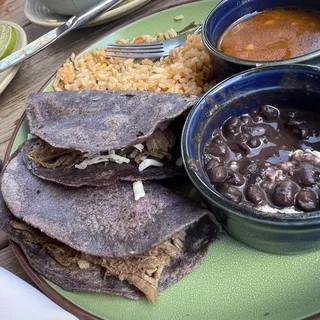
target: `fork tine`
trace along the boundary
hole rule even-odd
[[[179,47],[186,41],[188,33],[186,33],[174,38],[161,42],[157,42],[134,44],[115,44],[107,45],[106,49],[106,55],[112,57],[128,58],[135,59],[135,58],[140,59],[150,59],[163,57],[168,55],[171,49]]]
[[[159,58],[163,56],[164,55],[160,53],[156,54],[157,53],[151,54],[123,54],[109,53],[108,52],[107,57],[115,57],[131,59],[154,59]]]
[[[162,48],[157,49],[147,48],[143,48],[139,49],[135,48],[106,48],[105,50],[108,54],[109,52],[118,53],[122,53],[120,52],[127,53],[131,53],[133,54],[138,53],[136,54],[159,53],[164,52],[164,49]]]
[[[145,48],[154,47],[163,47],[163,42],[153,42],[149,43],[133,44],[132,43],[126,44],[113,44],[107,45],[107,47],[122,48],[129,47],[138,48],[142,48],[147,47]]]

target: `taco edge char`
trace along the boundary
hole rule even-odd
[[[26,163],[28,167],[34,174],[43,179],[60,183],[70,186],[78,187],[83,185],[102,186],[118,181],[154,180],[171,178],[185,174],[180,155],[180,137],[185,113],[198,101],[198,97],[179,94],[146,92],[140,91],[129,92],[113,91],[90,91],[43,93],[35,93],[30,95],[27,102],[26,113],[32,138],[27,142],[24,150]]]
[[[31,265],[40,273],[66,290],[104,292],[136,299],[146,297],[151,301],[155,301],[158,292],[176,282],[199,265],[209,245],[216,237],[219,231],[218,226],[209,219],[206,210],[199,208],[191,202],[173,194],[160,185],[150,182],[146,184],[146,196],[138,201],[133,201],[127,206],[115,206],[121,198],[124,203],[130,193],[132,199],[132,187],[130,183],[121,183],[119,188],[113,192],[115,185],[110,188],[98,188],[86,187],[73,189],[38,179],[30,173],[23,163],[21,153],[17,153],[6,167],[2,175],[1,187],[4,200],[12,214],[2,202],[0,225],[22,248]],[[98,203],[99,208],[106,208],[105,204],[121,190],[122,196],[114,200],[105,214],[98,214],[94,209]],[[88,203],[79,201],[83,195],[90,192]],[[68,198],[72,200],[64,206],[58,206]],[[100,191],[104,193],[105,203],[101,202]],[[110,227],[114,229],[113,236],[108,238]],[[129,212],[134,225],[126,219]],[[69,205],[73,203],[77,204],[73,211]],[[156,228],[162,231],[154,237]],[[159,212],[155,206],[164,206]],[[115,221],[111,225],[102,221]],[[110,248],[98,247],[102,243]],[[125,234],[129,236],[128,242],[125,241]],[[76,218],[82,215],[83,221]],[[82,234],[86,228],[88,234]],[[62,216],[61,210],[67,214]],[[123,223],[127,224],[123,231]],[[163,231],[169,227],[168,233]],[[147,206],[141,210],[140,206]],[[122,211],[115,214],[117,210]],[[122,217],[123,221],[118,220]]]

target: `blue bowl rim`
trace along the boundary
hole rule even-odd
[[[207,49],[219,58],[233,63],[248,66],[252,66],[256,67],[263,66],[280,66],[286,64],[293,64],[305,62],[316,59],[320,58],[320,49],[304,55],[289,59],[282,60],[264,61],[260,61],[248,60],[242,59],[227,55],[222,52],[215,47],[210,40],[208,36],[208,31],[207,33],[209,23],[212,18],[223,5],[230,0],[223,0],[213,7],[213,8],[209,13],[205,19],[201,32],[202,32],[202,38],[205,45]]]
[[[276,217],[271,220],[268,220],[264,217],[258,218],[261,212],[247,208],[221,197],[223,200],[223,204],[217,202],[212,200],[213,190],[206,185],[200,175],[190,169],[187,163],[188,159],[191,158],[188,147],[190,138],[190,124],[197,113],[201,112],[201,106],[206,97],[223,87],[225,88],[230,82],[240,81],[247,76],[253,75],[258,73],[282,69],[290,71],[301,69],[306,72],[312,71],[318,72],[320,77],[320,67],[300,64],[296,64],[294,65],[266,66],[249,69],[228,78],[218,83],[202,96],[189,113],[184,125],[181,138],[181,153],[185,169],[191,181],[202,196],[213,202],[220,208],[232,213],[233,217],[243,220],[248,220],[254,223],[259,224],[281,227],[289,227],[296,228],[307,226],[311,227],[320,226],[320,210],[314,211],[315,214],[311,216],[303,218],[293,218],[287,217],[283,219]],[[255,216],[252,216],[251,212],[255,212]],[[272,212],[268,214],[272,216]]]

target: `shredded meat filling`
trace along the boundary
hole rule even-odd
[[[82,157],[81,153],[76,151],[72,151],[65,149],[56,148],[51,146],[45,142],[41,142],[36,148],[31,151],[28,155],[29,158],[36,163],[41,164],[43,167],[51,169],[51,168],[64,167],[71,167],[75,165]]]
[[[175,142],[175,136],[173,132],[170,128],[165,129],[167,130],[162,131],[158,128],[152,135],[152,136],[147,139],[145,143],[146,147],[146,151],[143,152],[136,156],[134,160],[138,165],[142,160],[142,159],[150,156],[155,158],[162,159],[165,157],[170,160],[172,160],[171,150],[174,146]]]
[[[181,253],[184,244],[185,232],[181,231],[176,233],[168,240],[158,245],[147,252],[141,254],[137,254],[123,259],[109,258],[107,259],[86,254],[81,253],[55,240],[48,237],[25,223],[16,220],[12,220],[11,224],[13,228],[20,232],[23,238],[26,242],[41,246],[41,250],[48,253],[51,256],[60,264],[66,267],[76,265],[83,269],[89,268],[91,264],[99,265],[105,269],[105,277],[114,276],[120,279],[121,281],[126,280],[138,289],[145,294],[146,298],[152,302],[155,302],[157,295],[158,283],[162,272],[165,266],[169,265],[172,259]]]
[[[170,264],[171,259],[177,256],[182,251],[185,232],[179,232],[172,237],[171,239],[160,244],[154,248],[143,254],[136,255],[123,259],[105,259],[101,265],[106,269],[105,276],[115,276],[122,280],[126,280],[132,284],[145,294],[148,300],[153,302],[156,300],[157,296],[158,283],[160,278],[161,273],[164,267]]]
[[[37,230],[23,222],[16,220],[12,220],[10,223],[15,230],[19,231],[22,236],[24,241],[32,244],[41,246],[41,251],[46,252],[49,254],[60,264],[67,267],[77,263],[78,259],[80,259],[81,254],[69,247],[64,244],[45,235],[37,231]]]
[[[169,129],[166,129],[166,131],[162,131],[158,128],[148,140],[147,138],[146,145],[147,149],[149,152],[153,152],[162,154],[167,155],[169,152],[169,150],[172,146],[172,142],[170,134],[166,135],[167,130],[169,134]]]
[[[80,152],[58,148],[56,148],[43,141],[39,140],[37,145],[28,155],[29,159],[38,164],[46,168],[51,169],[61,167],[72,167],[80,163],[88,157]],[[168,160],[172,160],[172,155],[170,152],[175,144],[175,135],[170,127],[163,130],[158,129],[148,138],[144,144],[145,149],[142,153],[137,150],[137,154],[133,160],[138,164],[142,163],[142,159],[150,156],[159,159],[163,159],[165,156]],[[132,146],[126,148],[121,150],[115,150],[115,154],[120,156],[127,157],[136,149]],[[101,155],[108,152],[101,152]],[[96,162],[93,161],[92,164]]]

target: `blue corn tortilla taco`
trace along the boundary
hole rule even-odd
[[[178,281],[197,267],[205,256],[208,247],[218,236],[220,229],[217,223],[208,216],[209,212],[195,203],[174,193],[157,182],[149,181],[144,183],[145,196],[136,201],[133,195],[132,184],[127,182],[116,183],[110,186],[73,188],[37,178],[25,166],[22,153],[19,149],[12,157],[2,173],[1,184],[0,227],[8,233],[9,237],[20,245],[31,265],[38,272],[66,290],[103,292],[123,296],[134,299],[146,298],[154,303],[159,292]]]
[[[112,91],[98,91],[87,91],[42,93],[35,93],[30,95],[27,102],[26,113],[31,135],[24,148],[24,160],[31,172],[40,178],[75,187],[86,186],[102,186],[121,181],[137,181],[166,179],[185,175],[180,154],[180,139],[186,113],[198,101],[198,97],[179,94],[134,91],[130,92]]]

